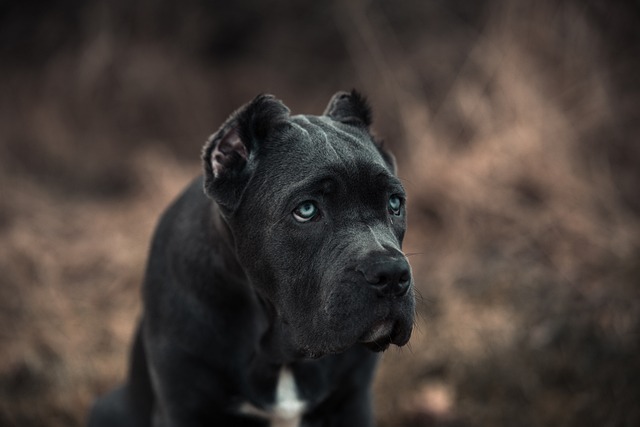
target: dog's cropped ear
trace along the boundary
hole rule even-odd
[[[254,166],[254,154],[273,128],[279,123],[283,122],[289,116],[289,109],[280,101],[271,95],[259,95],[230,116],[217,132],[212,135],[206,143],[203,149],[202,156],[204,171],[204,190],[207,195],[217,201],[225,211],[229,212],[235,209]]]
[[[372,121],[372,114],[371,109],[365,97],[355,90],[349,92],[338,92],[333,96],[323,114],[337,121],[344,123],[363,126],[364,128],[368,129]]]
[[[335,120],[344,123],[363,127],[371,134],[370,128],[372,121],[372,111],[366,98],[354,89],[350,92],[339,92],[334,94],[323,114]],[[378,140],[372,135],[371,135],[378,150],[391,171],[395,174],[397,170],[396,160],[392,153],[385,148],[383,142]]]

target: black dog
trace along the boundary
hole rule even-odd
[[[405,229],[405,191],[395,175],[394,160],[370,135],[371,111],[362,96],[355,92],[335,94],[322,116],[290,116],[288,108],[270,95],[259,96],[232,115],[209,140],[203,149],[204,177],[196,180],[164,214],[153,238],[144,286],[144,313],[134,342],[128,383],[97,401],[89,420],[90,427],[300,426],[372,426],[370,387],[378,353],[392,344],[402,346],[409,340],[414,320],[414,294],[409,264],[400,249]]]

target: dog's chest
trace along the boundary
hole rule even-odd
[[[271,427],[301,427],[302,417],[307,406],[307,402],[301,400],[295,378],[291,369],[285,366],[281,368],[276,386],[275,399],[272,405],[264,409],[259,408],[248,402],[241,405],[240,412],[244,414],[258,417],[269,421]]]

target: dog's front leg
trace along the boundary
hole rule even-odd
[[[154,398],[154,405],[151,416],[151,427],[209,427],[213,426],[226,427],[256,427],[264,425],[253,419],[241,415],[234,404],[235,400],[231,397],[234,393],[229,389],[229,373],[222,368],[216,369],[204,360],[176,345],[172,345],[161,339],[163,344],[149,340],[149,368]]]

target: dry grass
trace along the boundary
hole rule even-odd
[[[376,387],[377,416],[382,426],[470,426],[503,425],[623,426],[640,424],[636,400],[640,393],[640,261],[639,91],[635,80],[640,64],[623,47],[634,46],[636,8],[588,2],[436,2],[336,2],[329,6],[276,6],[273,11],[247,1],[208,23],[196,2],[187,2],[178,23],[164,33],[153,26],[165,9],[129,11],[119,2],[82,7],[77,40],[53,51],[46,59],[27,64],[2,52],[0,114],[0,345],[0,426],[79,426],[93,397],[122,379],[131,332],[140,309],[138,294],[150,233],[161,210],[199,170],[198,156],[201,143],[234,108],[260,91],[274,92],[297,112],[320,112],[332,91],[355,86],[371,96],[378,129],[398,155],[403,179],[410,195],[410,229],[405,248],[410,254],[421,299],[417,329],[409,347],[386,352]],[[221,42],[233,17],[254,23],[244,39]],[[124,31],[116,23],[123,16],[133,17],[136,30]],[[218,43],[206,53],[185,46],[207,46],[208,36]],[[259,16],[269,13],[271,26],[265,26]]]

